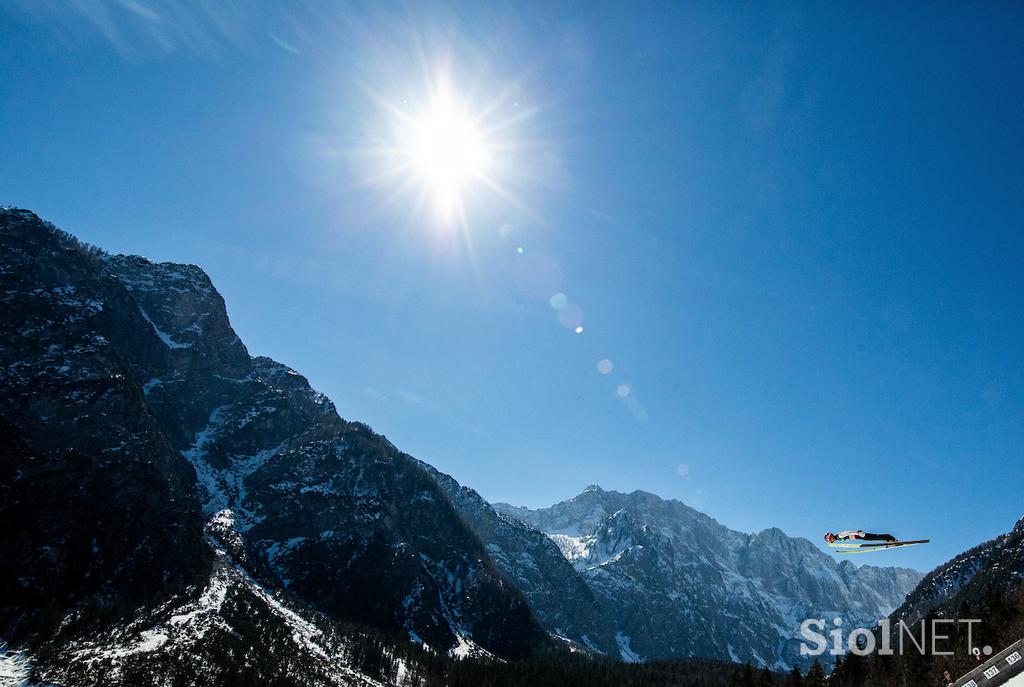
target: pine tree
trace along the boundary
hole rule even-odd
[[[753,668],[750,663],[747,663],[739,674],[737,684],[741,687],[755,687],[755,674]]]
[[[842,664],[842,668],[840,678],[836,684],[846,687],[860,687],[864,684],[867,671],[866,662],[864,657],[852,652],[849,652]]]
[[[816,659],[812,665],[804,681],[804,687],[824,687],[826,680],[825,673],[819,661]]]

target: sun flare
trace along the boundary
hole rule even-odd
[[[499,80],[475,79],[459,83],[450,66],[427,67],[415,78],[395,80],[406,84],[399,94],[384,94],[367,85],[367,90],[376,106],[368,120],[366,139],[374,144],[353,150],[366,161],[366,182],[384,190],[381,207],[409,204],[410,217],[417,226],[438,230],[436,236],[451,237],[457,232],[468,239],[474,227],[494,219],[499,212],[507,215],[500,220],[506,223],[508,209],[531,213],[520,196],[522,190],[535,181],[536,160],[550,160],[550,153],[535,157],[533,144],[523,136],[536,108],[522,108],[514,90]]]
[[[482,135],[472,120],[457,110],[448,102],[443,100],[434,104],[432,108],[414,122],[412,146],[410,152],[415,173],[427,187],[437,208],[444,212],[449,212],[461,202],[462,192],[465,186],[483,177],[487,170],[489,156]]]
[[[486,140],[479,127],[468,112],[454,104],[450,95],[441,94],[422,112],[410,118],[403,152],[407,165],[441,216],[449,219],[462,210],[465,195],[471,185],[484,180],[488,170],[490,157]]]

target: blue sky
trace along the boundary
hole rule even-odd
[[[234,326],[250,349],[294,366],[334,399],[344,417],[366,421],[400,446],[495,500],[540,507],[571,496],[590,483],[681,499],[741,531],[776,526],[819,543],[823,530],[856,527],[934,539],[934,544],[873,559],[926,569],[1010,527],[1024,511],[1020,496],[1024,449],[1022,129],[1024,74],[1021,5],[954,6],[635,3],[300,4],[192,9],[157,1],[46,3],[13,0],[0,7],[0,203],[23,206],[105,249],[203,265],[223,294]],[[441,73],[495,145],[492,183],[465,185],[465,221],[442,221],[382,151],[395,145],[389,108],[415,114]],[[559,292],[570,305],[557,311],[548,300]]]

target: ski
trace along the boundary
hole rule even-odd
[[[888,547],[915,544],[929,544],[932,540],[908,540],[904,542],[865,542],[862,544],[841,543],[835,542],[827,545],[836,549],[864,549],[876,547]]]
[[[851,548],[838,551],[837,554],[854,554],[867,553],[928,543],[931,540],[913,540],[911,541],[874,543],[861,545],[856,548]]]
[[[929,540],[908,540],[904,541],[882,542],[872,542],[861,544],[859,548],[882,547],[910,545],[928,543],[931,541]]]
[[[905,545],[892,545],[880,547],[851,549],[845,549],[837,551],[836,553],[845,555],[848,554],[862,554],[882,551],[890,549],[901,548],[904,546],[910,546],[913,544],[909,544]]]

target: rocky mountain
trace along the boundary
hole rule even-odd
[[[169,652],[217,627],[224,637],[245,637],[256,650],[277,640],[250,626],[254,619],[227,612],[226,597],[278,620],[300,608],[321,615],[327,623],[359,623],[447,654],[521,658],[550,642],[523,599],[423,466],[362,424],[341,420],[332,404],[295,371],[268,358],[251,357],[230,326],[223,301],[201,268],[106,254],[82,244],[25,210],[1,209],[0,218],[0,424],[4,448],[0,462],[0,636],[9,643],[33,647],[42,676],[104,664],[106,685],[127,674],[114,669],[135,652]],[[301,661],[335,661],[331,646],[297,643]],[[98,628],[119,627],[136,643],[107,647],[119,632],[96,633]]]
[[[475,491],[460,484],[451,477],[423,464],[444,490],[459,513],[486,545],[489,554],[527,598],[536,616],[552,634],[586,649],[617,658],[619,654],[615,644],[613,624],[603,613],[601,604],[585,580],[564,556],[553,539],[538,529],[517,518],[498,511]]]
[[[574,498],[538,511],[496,503],[494,508],[500,519],[513,518],[547,534],[587,588],[586,622],[560,627],[570,639],[630,662],[667,657],[708,656],[782,669],[809,663],[799,656],[799,625],[805,619],[842,617],[847,625],[870,627],[897,607],[922,576],[910,569],[857,566],[849,561],[836,562],[805,539],[790,538],[776,528],[749,535],[734,531],[676,500],[666,500],[642,491],[625,494],[590,486]],[[567,612],[562,598],[523,588],[538,617],[549,623]],[[521,561],[510,564],[507,556],[494,556],[514,580],[520,578]]]
[[[201,268],[115,255],[84,245],[26,210],[0,209],[0,499],[0,671],[58,684],[385,684],[428,685],[448,681],[445,656],[511,660],[572,650],[629,661],[700,656],[783,668],[798,663],[794,633],[803,617],[839,617],[869,625],[896,607],[920,576],[915,571],[837,564],[809,543],[770,529],[753,536],[735,532],[683,504],[640,492],[627,495],[591,487],[572,500],[538,511],[489,504],[474,491],[401,451],[362,423],[347,421],[299,372],[266,357],[252,357],[231,327],[223,300]]]
[[[977,608],[979,604],[1024,590],[1024,517],[1021,517],[1009,532],[964,552],[926,575],[919,584],[891,616],[893,625],[900,621],[912,626],[930,613],[948,617],[957,616],[961,606]]]
[[[27,213],[3,210],[0,219],[0,427],[3,449],[0,458],[0,591],[4,600],[0,614],[5,639],[16,639],[44,634],[59,626],[73,632],[77,617],[88,619],[160,602],[201,581],[209,566],[191,468],[175,451],[136,379],[151,377],[167,366],[169,353],[119,280],[103,268],[99,258]]]
[[[402,643],[317,613],[259,581],[222,545],[221,538],[232,538],[233,523],[224,514],[208,522],[206,542],[212,558],[210,572],[197,592],[173,596],[157,607],[142,606],[118,616],[113,622],[94,619],[92,625],[73,633],[59,631],[56,636],[12,652],[0,645],[0,686],[31,687],[38,685],[180,685],[184,686],[281,684],[314,687],[371,687],[443,684],[430,669],[431,657],[411,643]]]

